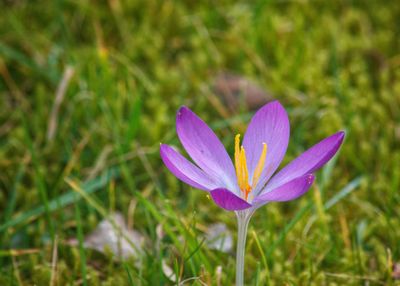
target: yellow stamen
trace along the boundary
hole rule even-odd
[[[244,189],[246,190],[249,188],[248,183],[248,171],[246,157],[245,150],[243,146],[241,148],[240,157],[241,175],[242,173],[241,184],[241,189],[244,190]]]
[[[240,175],[240,155],[240,134],[237,134],[235,137],[235,155],[234,153],[235,160],[235,164],[236,174],[239,181]],[[239,185],[240,187],[240,184],[238,180]]]
[[[265,143],[263,143],[263,149],[260,157],[256,168],[254,172],[252,183],[252,188],[254,189],[256,186],[258,182],[260,177],[263,170],[264,164],[265,166],[265,161],[267,153],[267,144]]]
[[[256,186],[262,173],[265,163],[266,156],[267,152],[267,144],[263,142],[263,149],[259,160],[253,175],[252,186],[249,185],[249,177],[245,150],[243,146],[240,146],[240,134],[235,135],[235,154],[234,154],[236,174],[237,175],[238,185],[240,189],[244,194],[244,198],[247,200],[249,194]]]

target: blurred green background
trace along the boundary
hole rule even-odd
[[[292,131],[286,163],[323,138],[341,129],[348,131],[345,142],[336,159],[317,174],[317,182],[308,194],[294,202],[270,204],[257,211],[251,222],[248,236],[245,277],[248,285],[400,285],[400,187],[400,6],[398,1],[166,1],[106,1],[70,0],[42,1],[6,0],[0,2],[0,265],[0,285],[175,285],[232,285],[234,280],[234,250],[226,253],[208,248],[202,238],[211,223],[222,222],[235,234],[235,216],[216,207],[204,193],[181,183],[162,165],[158,151],[160,141],[180,147],[175,131],[175,111],[182,105],[189,106],[213,127],[231,153],[234,135],[243,131],[254,110],[246,90],[235,91],[233,98],[226,98],[221,83],[233,89],[245,77],[255,87],[258,100],[278,99],[288,110]],[[131,226],[144,237],[140,259],[123,260],[83,247],[85,236],[96,228],[98,223],[114,211],[120,211]]]

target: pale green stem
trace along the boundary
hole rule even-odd
[[[236,286],[244,286],[244,270],[245,254],[245,250],[247,231],[249,222],[252,215],[254,211],[238,211],[236,212],[238,224],[237,248],[236,257]]]

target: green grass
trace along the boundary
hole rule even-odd
[[[235,215],[219,209],[200,191],[191,189],[172,176],[162,164],[158,151],[160,141],[180,147],[174,128],[175,114],[180,105],[188,105],[212,125],[229,150],[233,148],[234,135],[242,131],[252,113],[242,106],[236,114],[218,107],[211,86],[216,74],[221,71],[230,71],[253,79],[287,107],[291,123],[291,140],[284,164],[321,139],[341,129],[348,131],[338,158],[317,174],[317,183],[307,195],[293,202],[270,204],[257,211],[251,222],[248,236],[245,278],[248,285],[400,285],[400,281],[392,278],[392,264],[400,261],[400,20],[400,5],[395,1],[254,1],[99,1],[40,1],[1,1],[0,35],[0,285],[50,285],[53,276],[53,285],[174,285],[162,271],[163,260],[172,269],[180,281],[189,281],[184,285],[232,285],[234,280],[234,255],[209,250],[202,240],[203,231],[210,223],[223,222],[235,233]],[[92,231],[101,220],[114,210],[121,211],[145,237],[144,253],[139,263],[133,260],[122,262],[81,246],[83,236]],[[56,94],[62,81],[68,81],[63,101],[51,116]],[[49,120],[57,121],[53,138],[49,139]],[[66,242],[73,237],[79,240],[78,246],[71,246]],[[70,80],[65,80],[68,68],[74,70]],[[165,235],[160,237],[155,228],[161,225]],[[54,262],[53,247],[57,248],[57,260]]]

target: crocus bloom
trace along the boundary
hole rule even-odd
[[[194,163],[191,162],[171,147],[162,143],[160,149],[161,158],[169,170],[178,178],[184,182],[196,188],[209,192],[215,203],[222,208],[229,211],[254,210],[268,202],[293,200],[307,192],[314,181],[314,173],[332,158],[338,150],[344,139],[344,132],[338,132],[326,138],[306,151],[274,175],[286,152],[289,140],[290,128],[287,112],[277,100],[265,105],[256,112],[249,125],[241,143],[239,133],[234,139],[235,143],[234,164],[223,145],[211,129],[195,114],[188,107],[181,107],[177,113],[176,122],[177,133],[184,148]]]
[[[177,178],[194,187],[209,192],[215,203],[222,208],[231,211],[235,211],[238,219],[238,239],[236,257],[236,286],[242,286],[244,281],[244,267],[245,245],[248,224],[252,215],[257,208],[269,202],[293,200],[307,192],[314,181],[314,173],[332,158],[338,150],[344,139],[344,132],[339,132],[321,141],[306,151],[274,175],[285,154],[289,139],[290,128],[287,113],[283,107],[277,100],[264,106],[254,114],[240,145],[240,135],[236,135],[235,139],[234,164],[223,145],[211,129],[187,107],[180,108],[177,114],[176,121],[177,133],[182,144],[194,163],[191,162],[168,145],[161,144],[160,149],[161,158],[167,167]]]

